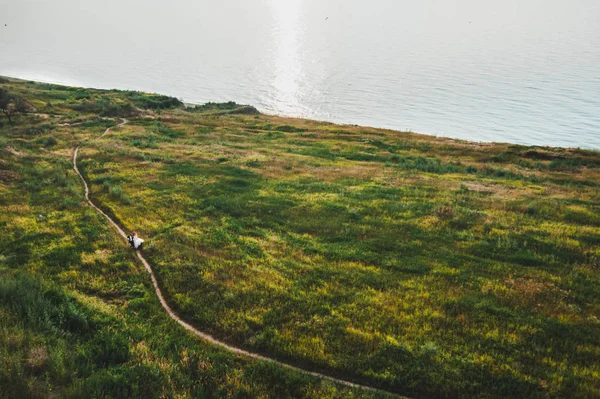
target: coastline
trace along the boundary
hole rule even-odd
[[[363,128],[377,129],[391,131],[413,133],[432,137],[455,140],[461,142],[466,142],[479,145],[496,144],[501,144],[530,147],[565,149],[579,150],[600,151],[600,144],[597,148],[593,146],[568,146],[554,145],[530,144],[499,140],[484,140],[480,141],[455,137],[451,135],[445,135],[434,132],[423,132],[410,129],[404,130],[398,127],[381,126],[376,123],[357,124],[341,120],[341,118],[324,119],[316,118],[307,118],[298,116],[266,112],[259,107],[253,104],[247,104],[257,108],[262,114],[270,116],[292,119],[303,120],[310,120],[325,123],[329,123],[342,126],[359,126]],[[203,102],[188,101],[184,98],[179,97],[177,93],[163,93],[150,90],[127,89],[111,87],[98,87],[79,84],[71,84],[67,80],[55,79],[47,79],[39,80],[0,75],[2,77],[23,81],[31,81],[37,83],[44,83],[68,87],[75,87],[88,89],[105,90],[136,91],[153,94],[164,94],[175,97],[180,99],[186,107],[190,106],[192,107],[204,104]],[[207,102],[214,101],[209,99]]]

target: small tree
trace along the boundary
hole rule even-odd
[[[0,89],[0,109],[8,118],[10,124],[12,125],[12,122],[9,109],[11,101],[11,97],[7,91],[1,88]]]
[[[22,98],[18,96],[12,95],[4,89],[0,88],[0,109],[7,117],[10,124],[13,125],[12,118],[11,119],[12,114],[19,112],[27,112],[29,108],[29,104]]]

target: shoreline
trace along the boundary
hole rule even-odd
[[[266,112],[251,104],[239,104],[253,106],[262,114],[267,116],[301,120],[308,120],[324,124],[331,124],[341,126],[359,127],[361,128],[382,130],[390,132],[415,134],[438,139],[446,139],[464,143],[469,143],[475,145],[505,145],[536,148],[563,150],[579,150],[596,152],[600,153],[600,148],[590,147],[558,146],[535,144],[525,144],[506,141],[479,141],[459,138],[450,136],[440,135],[433,133],[425,133],[412,130],[403,130],[399,128],[391,128],[365,124],[366,125],[311,118],[297,116]],[[55,80],[37,80],[11,76],[4,75],[0,75],[0,78],[30,82],[38,84],[50,84],[59,86],[68,87],[109,91],[113,90],[122,91],[133,91],[151,94],[165,95],[177,98],[183,103],[184,107],[188,108],[209,103],[222,103],[222,101],[216,101],[210,100],[204,103],[198,102],[188,101],[177,96],[153,91],[148,91],[132,89],[110,88],[97,87],[82,85],[73,85]]]

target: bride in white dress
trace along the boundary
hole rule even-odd
[[[134,232],[132,232],[128,237],[127,235],[127,240],[131,246],[131,247],[135,249],[139,249],[142,244],[143,244],[144,240],[138,237],[136,233]]]

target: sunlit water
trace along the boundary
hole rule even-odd
[[[600,0],[516,0],[494,1],[468,0],[370,0],[185,0],[157,1],[108,0],[97,2],[74,0],[38,1],[0,0],[0,74],[44,81],[92,87],[132,89],[164,93],[195,103],[230,100],[255,105],[263,112],[406,130],[478,141],[501,141],[529,144],[593,148],[600,149]]]

